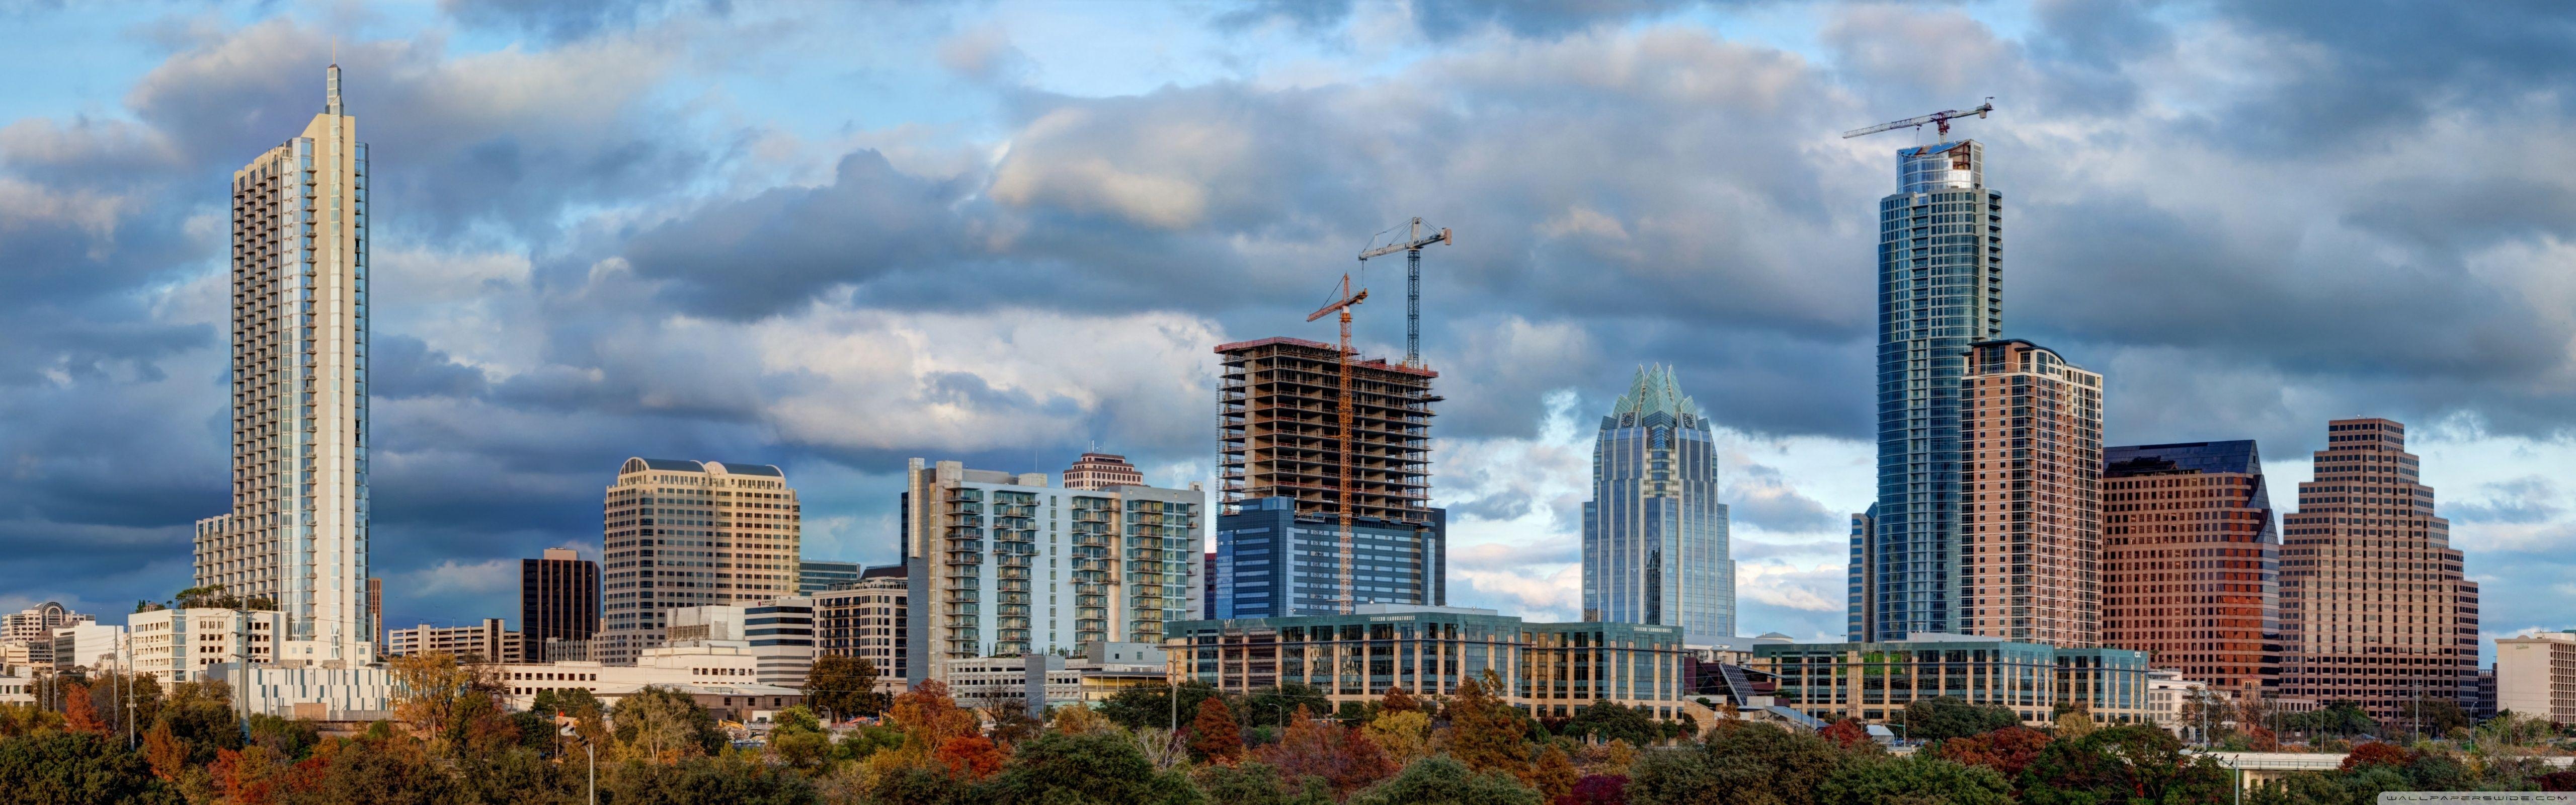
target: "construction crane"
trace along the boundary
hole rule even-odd
[[[1365,249],[1357,257],[1362,263],[1371,258],[1402,251],[1408,254],[1408,292],[1406,354],[1404,365],[1410,367],[1420,367],[1419,341],[1420,260],[1422,248],[1429,245],[1454,243],[1451,230],[1443,227],[1436,234],[1425,236],[1422,217],[1415,217],[1410,220],[1409,236],[1401,241],[1378,247]]]
[[[1338,297],[1310,315],[1308,323],[1338,311],[1340,325],[1336,445],[1339,521],[1338,559],[1338,608],[1341,615],[1355,612],[1353,577],[1353,489],[1351,481],[1350,456],[1353,446],[1351,435],[1354,421],[1351,374],[1351,308],[1366,300],[1368,291],[1364,288],[1353,294],[1350,288],[1350,277],[1345,273],[1337,289]]]
[[[1841,136],[1846,139],[1878,133],[1900,128],[1918,128],[1927,124],[1934,125],[1941,140],[1946,141],[1951,120],[1973,116],[1983,119],[1993,110],[1992,96],[1988,96],[1985,103],[1966,111],[1948,110],[1848,131]]]

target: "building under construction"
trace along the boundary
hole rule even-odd
[[[1445,604],[1445,512],[1429,506],[1429,435],[1435,370],[1350,356],[1351,424],[1347,446],[1339,420],[1343,357],[1334,344],[1279,337],[1217,346],[1224,367],[1219,387],[1219,466],[1224,513],[1218,528],[1218,563],[1209,617],[1275,617],[1335,612],[1340,606],[1339,517],[1346,449],[1353,533],[1351,605],[1375,602],[1438,605]]]

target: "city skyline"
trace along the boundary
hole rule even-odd
[[[1450,509],[1450,602],[1572,620],[1591,428],[1637,362],[1677,364],[1713,420],[1741,566],[1742,630],[1824,638],[1842,632],[1843,516],[1871,502],[1871,212],[1899,134],[1840,143],[1839,130],[1998,96],[1996,116],[1969,123],[2011,211],[2011,337],[2029,337],[2106,376],[2105,444],[2256,439],[2277,484],[2304,481],[2325,420],[2358,414],[2404,421],[2487,603],[2486,634],[2564,625],[2575,518],[2551,469],[2575,461],[2564,271],[2576,217],[2535,200],[2575,191],[2528,135],[2567,121],[2516,112],[2516,93],[2568,75],[2567,62],[2502,46],[2434,48],[2402,81],[2370,81],[2372,32],[2466,23],[2441,9],[2341,30],[2214,10],[2141,16],[2115,48],[2048,8],[1723,10],[1691,6],[1622,17],[1359,9],[1292,20],[1255,7],[1145,10],[1136,26],[1182,44],[1161,55],[1103,55],[1067,42],[1105,22],[1031,26],[1004,10],[899,9],[882,20],[805,20],[883,38],[883,53],[788,69],[737,49],[781,11],[662,9],[543,18],[401,7],[361,18],[290,4],[169,17],[143,6],[94,16],[22,10],[14,65],[42,85],[0,103],[0,252],[20,337],[0,349],[0,444],[21,480],[0,495],[1,611],[56,600],[115,614],[189,584],[193,519],[226,509],[224,175],[308,120],[333,38],[381,166],[372,438],[373,574],[386,579],[388,625],[507,617],[519,560],[562,546],[596,560],[603,469],[629,456],[713,457],[775,465],[800,481],[809,558],[896,562],[895,495],[910,454],[1053,476],[1095,441],[1165,488],[1211,479],[1212,345],[1275,335],[1329,339],[1302,318],[1374,230],[1416,214],[1456,227],[1459,241],[1426,261],[1424,358],[1443,378],[1431,502]],[[1668,127],[1691,149],[1653,139],[1655,174],[1553,175],[1534,163],[1571,161],[1639,126]],[[1400,353],[1393,275],[1380,271],[1356,332],[1366,354]],[[2313,74],[2224,49],[2212,41],[2313,43],[2325,59]],[[1382,97],[1429,88],[1466,107],[1381,118]],[[1964,62],[1880,47],[1927,30],[1956,33]],[[2440,192],[2400,197],[2368,182],[2430,178]],[[780,40],[777,54],[829,54],[828,36]],[[1393,164],[1438,168],[1390,186]]]

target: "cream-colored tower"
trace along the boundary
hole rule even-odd
[[[367,377],[366,146],[356,139],[355,119],[343,112],[339,67],[326,69],[326,105],[300,134],[259,156],[232,176],[231,296],[232,513],[199,521],[195,542],[195,582],[222,586],[228,594],[268,599],[284,617],[278,665],[350,667],[372,662],[375,642],[368,608]]]

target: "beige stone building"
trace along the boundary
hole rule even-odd
[[[875,689],[881,693],[901,693],[906,686],[908,656],[906,626],[908,607],[905,575],[900,564],[865,570],[859,582],[848,588],[813,595],[815,633],[818,655],[852,657],[868,660],[879,674]]]
[[[135,672],[150,675],[164,685],[204,680],[210,668],[245,660],[264,664],[275,660],[285,632],[285,617],[277,612],[198,608],[194,609],[163,609],[137,613],[128,617],[128,652]]]
[[[323,108],[302,130],[233,173],[229,189],[231,512],[197,522],[193,581],[237,595],[274,600],[284,620],[275,662],[289,666],[353,669],[374,662],[376,641],[368,606],[368,329],[367,146],[356,138],[356,120],[342,109],[340,69],[328,68]]]
[[[0,662],[16,665],[50,667],[53,661],[53,636],[57,629],[95,621],[95,616],[72,611],[60,603],[49,601],[16,613],[0,614]]]
[[[661,645],[670,610],[687,607],[744,603],[795,595],[798,583],[802,506],[778,466],[631,458],[622,464],[615,482],[606,489],[604,509],[603,590],[603,631],[591,641],[591,658],[610,664],[631,664],[643,649]]]
[[[2405,451],[2404,425],[2387,419],[2365,418],[2330,421],[2328,447],[2314,454],[2314,480],[2299,485],[2299,510],[2284,517],[2280,588],[2284,644],[2283,695],[2325,701],[2352,699],[2381,721],[2396,718],[2402,704],[2417,697],[2454,700],[2467,707],[2475,695],[2479,668],[2479,584],[2465,579],[2462,553],[2449,545],[2447,521],[2435,515],[2434,489],[2419,482],[2419,457]]]
[[[2496,639],[2497,659],[2495,666],[2496,706],[2499,711],[2510,711],[2518,715],[2541,717],[2562,725],[2576,724],[2576,632],[2550,632]]]
[[[1086,452],[1064,473],[1064,488],[1076,490],[1103,490],[1118,486],[1141,486],[1145,484],[1141,472],[1127,461],[1123,455]]]
[[[439,627],[423,624],[407,629],[394,629],[388,635],[388,656],[406,656],[428,653],[444,653],[485,663],[516,663],[530,660],[521,633],[506,629],[503,619],[488,618],[473,626]]]
[[[2022,340],[1980,342],[1972,347],[1963,380],[1961,410],[1962,487],[1964,527],[1959,619],[1964,633],[2063,647],[2101,646],[2099,561],[2101,542],[2101,375],[2069,365],[2053,351]]]

